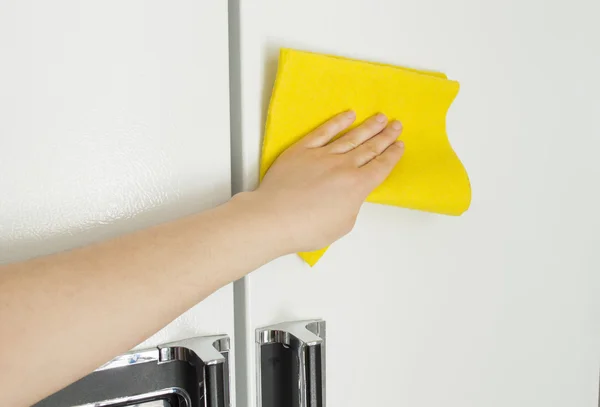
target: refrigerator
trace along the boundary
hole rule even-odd
[[[598,404],[600,346],[600,262],[596,230],[600,227],[597,152],[600,145],[595,122],[598,113],[600,29],[593,18],[600,10],[597,2],[484,1],[334,0],[235,0],[129,1],[25,3],[11,0],[0,5],[0,45],[11,64],[0,64],[0,108],[6,113],[0,127],[0,262],[7,263],[83,245],[213,207],[257,186],[262,138],[280,48],[285,47],[444,72],[461,83],[461,89],[446,118],[449,140],[469,172],[473,193],[472,207],[460,218],[365,203],[353,231],[332,246],[312,269],[296,255],[283,256],[223,288],[139,345],[38,405],[262,407],[469,406],[589,406]]]

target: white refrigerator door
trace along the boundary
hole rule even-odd
[[[0,113],[0,262],[5,263],[74,247],[158,223],[217,205],[230,198],[230,161],[227,4],[219,0],[149,1],[9,1],[0,2]],[[193,336],[221,333],[233,334],[233,291],[230,284],[191,310],[142,345],[147,346]]]
[[[322,318],[327,321],[327,402],[329,406],[492,407],[519,406],[589,406],[597,404],[600,351],[600,259],[597,253],[600,197],[600,132],[597,125],[600,114],[600,25],[596,24],[600,3],[590,0],[557,1],[391,0],[240,0],[238,44],[242,61],[237,72],[241,93],[238,139],[243,166],[233,170],[242,190],[256,186],[264,122],[280,46],[442,71],[461,82],[461,90],[447,117],[449,139],[469,172],[473,190],[472,208],[462,217],[439,216],[392,207],[365,205],[353,233],[332,246],[313,270],[294,255],[282,258],[247,276],[236,288],[236,298],[244,302],[244,314],[236,315],[246,330],[246,354],[238,362],[247,372],[237,376],[248,395],[237,399],[250,407],[256,405],[254,329],[283,321]]]

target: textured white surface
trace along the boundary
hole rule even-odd
[[[324,317],[327,321],[327,394],[329,406],[493,407],[518,406],[596,406],[600,352],[600,259],[597,255],[600,195],[598,190],[600,137],[598,129],[600,80],[600,27],[595,20],[600,6],[596,0],[552,1],[530,0],[523,1],[361,0],[335,1],[241,0],[241,49],[243,186],[247,189],[256,184],[264,115],[276,67],[277,47],[287,46],[385,62],[442,70],[461,82],[461,90],[447,121],[451,141],[469,172],[474,190],[472,209],[463,217],[453,218],[372,205],[365,206],[354,233],[333,246],[312,271],[293,255],[274,262],[245,278],[249,343],[256,327],[285,320]],[[248,401],[254,406],[254,351],[248,348]]]
[[[10,0],[0,2],[0,113],[0,264],[75,247],[208,208],[225,201],[230,195],[230,175],[227,26],[227,4],[219,0],[201,1],[115,1],[87,2],[59,0],[50,2]],[[201,334],[233,333],[232,286],[227,286],[147,341],[144,346]]]

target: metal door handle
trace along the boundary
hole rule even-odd
[[[257,368],[257,390],[259,407],[325,407],[325,320],[303,320],[283,323],[257,329],[256,334]]]
[[[217,335],[186,339],[158,346],[159,354],[159,364],[177,360],[186,361],[195,366],[199,377],[203,378],[201,385],[201,397],[204,401],[203,407],[230,407],[230,389],[229,362],[230,340],[227,335]]]
[[[118,356],[83,378],[37,403],[33,407],[83,406],[87,407],[148,406],[209,407],[230,407],[229,390],[230,386],[229,365],[230,340],[227,334],[192,338],[166,344],[149,349],[132,351]]]

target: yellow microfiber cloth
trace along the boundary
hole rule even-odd
[[[451,146],[446,135],[446,114],[459,89],[458,82],[450,80],[443,73],[418,70],[288,49],[281,49],[278,70],[269,108],[263,145],[260,173],[261,179],[274,161],[282,152],[317,126],[341,111],[352,109],[357,113],[356,126],[367,118],[379,112],[386,114],[389,119],[399,119],[403,125],[402,139],[405,144],[405,154],[386,181],[373,191],[367,198],[367,202],[390,205],[449,215],[460,215],[469,208],[471,197],[471,189],[467,173]],[[313,266],[328,248],[299,254],[309,265]]]

